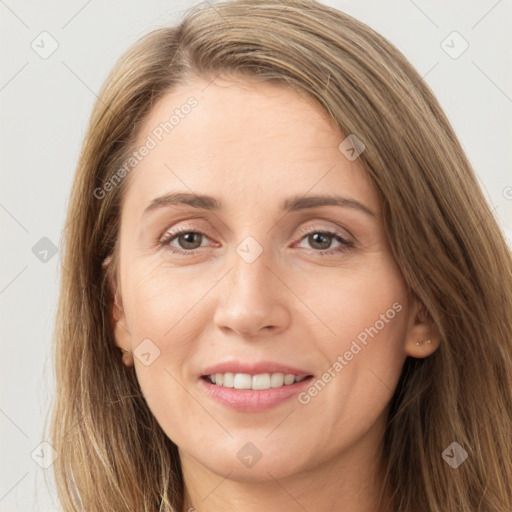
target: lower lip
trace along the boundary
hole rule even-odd
[[[209,382],[203,378],[199,378],[200,384],[211,398],[228,407],[243,412],[257,412],[266,410],[276,406],[296,395],[309,385],[313,377],[309,377],[301,381],[275,388],[271,388],[264,390],[240,390],[216,385]]]

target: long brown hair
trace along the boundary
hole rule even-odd
[[[426,359],[407,358],[389,409],[383,461],[387,481],[393,490],[393,509],[399,512],[510,512],[512,508],[512,265],[510,250],[479,187],[473,170],[434,94],[402,54],[383,37],[350,16],[311,0],[296,0],[287,4],[277,0],[234,0],[192,8],[178,26],[155,29],[140,39],[122,56],[106,80],[93,110],[75,175],[65,229],[63,268],[54,343],[57,393],[52,413],[50,439],[58,455],[53,467],[59,499],[65,511],[116,512],[182,511],[184,490],[177,448],[161,429],[144,400],[134,372],[122,365],[120,352],[114,343],[111,320],[112,286],[117,277],[120,207],[130,174],[114,186],[107,187],[128,159],[140,126],[156,100],[193,77],[213,78],[222,73],[290,86],[318,102],[343,134],[355,134],[367,147],[360,158],[382,201],[383,221],[391,249],[411,293],[422,302],[441,334],[441,347]],[[456,470],[441,455],[455,441],[469,454]],[[101,264],[110,254],[113,258],[106,270]]]

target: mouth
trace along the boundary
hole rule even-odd
[[[309,386],[314,376],[307,371],[278,363],[264,362],[249,364],[231,361],[219,364],[205,369],[199,377],[200,386],[209,398],[225,407],[241,412],[261,412],[277,406],[287,401]]]
[[[223,406],[241,412],[261,412],[277,406],[289,400],[309,386],[314,376],[309,371],[299,368],[282,364],[276,361],[244,362],[240,360],[232,359],[203,369],[199,377],[200,387],[209,398]]]
[[[273,373],[262,373],[253,375],[246,373],[236,373],[228,372],[226,373],[218,373],[207,375],[203,375],[202,379],[216,386],[227,388],[231,388],[239,390],[246,390],[261,391],[273,388],[278,388],[291,385],[312,377],[312,375],[297,375],[290,373],[283,373],[279,372]]]

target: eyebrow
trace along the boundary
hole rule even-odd
[[[337,206],[354,209],[362,212],[372,217],[376,217],[376,214],[365,205],[354,199],[336,195],[317,195],[313,196],[297,196],[286,199],[281,206],[281,210],[290,212],[323,206]],[[211,211],[220,211],[222,206],[218,200],[211,196],[207,195],[200,195],[192,193],[175,192],[165,194],[152,200],[143,213],[143,217],[151,212],[166,206],[181,205],[187,205],[199,209],[203,209]]]

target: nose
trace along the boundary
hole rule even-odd
[[[235,254],[233,267],[219,291],[220,295],[214,316],[214,322],[217,327],[226,333],[234,333],[241,337],[252,338],[263,336],[270,334],[274,335],[286,329],[290,323],[291,315],[286,300],[291,295],[284,284],[276,277],[277,271],[268,267],[266,258],[263,253],[255,261],[248,263]]]

